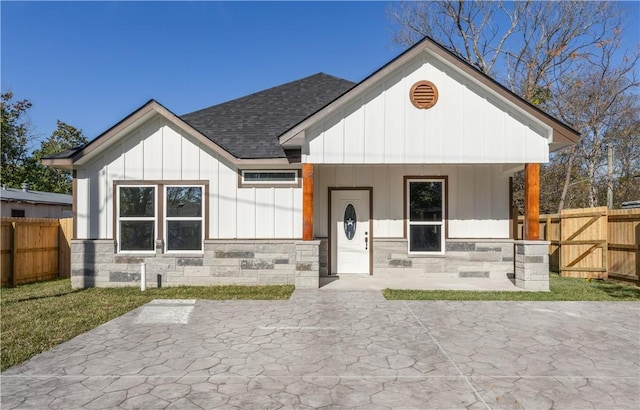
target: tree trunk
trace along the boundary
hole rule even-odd
[[[565,199],[568,192],[569,184],[570,184],[572,164],[575,156],[576,145],[572,145],[570,148],[570,151],[567,164],[567,171],[566,169],[565,179],[562,192],[559,203],[557,212],[560,213],[564,209]]]

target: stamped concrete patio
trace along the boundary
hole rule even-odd
[[[1,374],[1,409],[20,408],[136,408],[143,409],[260,408],[422,408],[637,409],[640,405],[640,303],[516,302],[418,302],[386,301],[378,291],[296,291],[290,301],[155,301],[80,336]]]

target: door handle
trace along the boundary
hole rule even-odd
[[[365,239],[364,237],[365,243],[365,250],[368,250],[368,232],[365,232]]]

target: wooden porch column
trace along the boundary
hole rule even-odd
[[[525,166],[525,178],[524,207],[524,240],[539,240],[539,208],[540,186],[539,179],[540,165],[537,163],[527,163]]]
[[[313,201],[314,203],[313,194],[314,190],[313,185],[313,164],[302,164],[302,170],[303,206],[303,210],[302,215],[303,215],[302,238],[305,241],[309,241],[313,239]]]

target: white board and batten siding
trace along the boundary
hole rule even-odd
[[[494,164],[505,163],[548,162],[550,130],[521,112],[515,112],[508,104],[455,71],[447,68],[428,54],[423,53],[377,82],[359,95],[355,96],[342,107],[306,130],[303,151],[303,162],[318,164]],[[439,93],[438,103],[430,109],[418,109],[411,104],[409,93],[412,85],[421,80],[427,80],[435,83]]]
[[[509,238],[509,176],[502,172],[502,165],[376,165],[362,166],[342,165],[322,165],[315,167],[314,196],[314,229],[316,237],[328,237],[328,187],[372,187],[373,201],[373,235],[378,238],[402,238],[404,233],[404,177],[435,176],[446,176],[448,196],[447,200],[449,238]]]
[[[78,239],[111,239],[115,237],[113,230],[113,180],[154,181],[209,180],[209,219],[208,223],[209,237],[213,239],[264,239],[275,238],[279,239],[300,238],[302,234],[302,199],[301,188],[284,187],[280,188],[238,188],[238,171],[236,167],[223,160],[208,148],[199,145],[196,140],[160,116],[156,116],[117,142],[103,154],[85,167],[77,171],[77,227]]]

